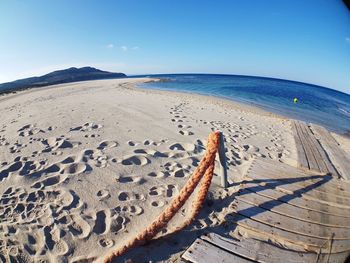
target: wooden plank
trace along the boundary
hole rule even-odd
[[[311,200],[317,201],[321,203],[336,207],[349,209],[350,207],[349,199],[328,193],[327,192],[317,191],[316,189],[312,189],[315,183],[309,182],[311,184],[306,187],[299,187],[301,186],[296,184],[290,183],[286,183],[279,185],[274,185],[274,189],[278,190],[288,195],[293,195],[302,197]],[[248,176],[254,179],[259,178],[252,173]],[[322,181],[319,182],[322,183]]]
[[[182,256],[182,258],[191,262],[196,263],[204,263],[202,262],[211,263],[230,263],[234,262],[241,263],[251,263],[252,261],[233,254],[226,251],[215,246],[210,243],[203,240],[198,237],[193,244],[188,248]]]
[[[284,263],[307,262],[314,262],[318,255],[315,253],[300,252],[287,249],[281,248],[272,244],[254,239],[249,238],[245,238],[240,240],[236,240],[231,238],[226,238],[214,233],[209,233],[209,234],[201,236],[201,239],[239,255],[252,260],[256,262],[261,262],[280,263],[282,258]]]
[[[297,151],[298,159],[298,163],[299,167],[305,168],[309,169],[309,167],[306,155],[299,135],[297,129],[295,121],[292,121],[292,129],[295,141]]]
[[[303,129],[304,123],[304,122],[299,121],[295,121],[300,138],[303,145],[307,160],[308,160],[309,165],[309,169],[312,170],[319,171],[318,165],[314,156],[311,149],[313,149],[309,146],[308,141],[308,139]],[[314,168],[313,166],[314,164]]]
[[[321,225],[328,227],[337,227],[341,229],[344,228],[350,229],[350,218],[348,217],[337,216],[307,209],[298,207],[284,202],[279,200],[275,200],[264,196],[259,195],[246,189],[241,189],[236,197],[237,199],[265,209],[291,218]]]
[[[309,176],[311,181],[315,181],[321,176],[320,174],[315,172],[302,170],[280,162],[276,162],[275,160],[271,160],[267,158],[256,158],[253,162],[250,169],[254,167],[255,163],[265,167],[270,171],[277,171],[281,178],[302,177]],[[350,181],[346,181],[339,179],[336,177],[332,176],[326,185],[345,192],[348,197],[350,194]],[[312,176],[315,176],[316,179],[314,180]],[[263,177],[263,173],[262,174]]]
[[[301,130],[301,125],[299,121],[295,121],[296,126],[298,134],[302,143],[308,162],[309,168],[311,170],[319,171],[319,169],[316,161],[314,157],[310,147],[305,137],[305,135],[302,129]]]
[[[261,240],[270,240],[274,242],[290,248],[294,250],[303,252],[307,251],[312,252],[317,252],[319,251],[327,253],[330,250],[327,250],[327,241],[331,238],[325,239],[318,238],[297,234],[295,232],[287,231],[283,230],[272,225],[260,222],[237,213],[231,213],[226,216],[228,222],[236,223],[239,227],[240,231],[244,231],[248,235]],[[350,245],[349,240],[333,240],[332,252],[335,253],[346,252],[350,251]]]
[[[328,172],[335,176],[339,176],[339,174],[338,172],[334,167],[332,163],[324,149],[322,147],[319,141],[316,137],[311,128],[307,127],[307,130],[309,134],[309,139],[312,140],[315,147],[315,151],[316,149],[320,155],[321,161],[322,159],[324,163]]]
[[[318,185],[315,190],[339,196],[350,199],[350,192],[345,190],[345,188],[340,186],[341,182],[333,177],[328,175],[328,176],[309,175],[303,171],[297,170],[291,166],[275,162],[272,162],[259,160],[254,163],[255,169],[251,169],[255,173],[260,176],[261,174],[261,180],[266,179],[274,179],[278,180],[287,184],[293,183],[295,185],[300,185],[300,187],[305,187],[311,184],[316,183],[323,179],[327,181],[323,184]]]
[[[320,126],[312,124],[311,127],[313,132],[318,135],[321,144],[327,153],[331,161],[340,175],[345,179],[350,180],[350,156],[340,147],[338,143],[330,133],[324,128]]]
[[[297,193],[304,196],[308,196],[308,198],[312,198],[320,202],[327,203],[334,206],[343,207],[350,207],[350,202],[349,198],[335,194],[330,193],[322,191],[315,190],[318,186],[327,183],[321,177],[319,181],[314,182],[305,180],[305,184],[302,188],[300,185],[300,182],[296,181],[293,182],[292,177],[282,181],[281,176],[282,173],[277,170],[278,165],[274,166],[276,170],[268,169],[265,164],[261,165],[257,162],[255,162],[253,167],[247,172],[247,176],[258,181],[262,181],[262,177],[265,180],[271,179],[270,182],[270,188],[272,184],[276,189],[289,194]]]
[[[329,172],[325,163],[320,153],[317,148],[317,146],[319,143],[315,140],[313,140],[314,137],[309,128],[307,124],[304,123],[300,123],[300,126],[303,131],[304,134],[307,142],[315,159],[318,166],[319,171],[320,171],[323,173],[327,173]]]
[[[276,213],[271,211],[251,204],[242,199],[234,201],[235,207],[235,211],[239,214],[257,221],[285,231],[292,232],[296,234],[310,237],[323,239],[327,239],[333,235],[335,240],[349,240],[348,244],[350,249],[350,228],[345,228],[331,227],[304,221]]]
[[[332,206],[310,199],[306,199],[305,197],[301,198],[290,198],[290,196],[280,191],[274,189],[270,189],[263,186],[247,184],[243,186],[250,190],[248,191],[253,191],[257,194],[262,196],[281,201],[300,208],[318,212],[318,213],[322,213],[335,216],[347,218],[350,222],[350,208],[341,208]]]

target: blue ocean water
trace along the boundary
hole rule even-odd
[[[231,75],[195,74],[172,74],[170,75],[150,75],[159,78],[163,78],[169,81],[147,83],[140,85],[145,88],[186,92],[220,97],[252,105],[288,117],[322,125],[332,131],[342,134],[350,131],[350,95],[327,88],[309,84],[285,80],[259,77]],[[293,102],[293,98],[298,98],[298,104]]]

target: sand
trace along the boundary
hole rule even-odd
[[[278,160],[296,166],[297,155],[290,120],[247,106],[220,99],[196,95],[139,89],[135,84],[151,80],[147,78],[92,81],[67,84],[28,90],[0,96],[0,256],[3,261],[18,260],[25,262],[53,262],[100,261],[103,256],[145,227],[158,215],[179,191],[194,170],[205,150],[207,135],[214,130],[222,130],[226,139],[229,181],[232,186],[228,191],[220,188],[220,177],[214,177],[206,203],[197,221],[191,226],[178,234],[155,241],[148,245],[131,251],[123,258],[132,258],[137,262],[160,261],[175,262],[183,250],[201,233],[208,230],[225,231],[224,223],[225,211],[219,207],[235,188],[235,182],[239,182],[256,156]],[[166,229],[161,232],[163,236],[185,219],[188,208],[187,204]],[[347,139],[338,137],[345,144],[350,145]]]

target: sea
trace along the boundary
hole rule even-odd
[[[230,100],[255,106],[274,113],[291,118],[322,125],[331,131],[341,134],[350,134],[350,95],[345,93],[328,88],[315,85],[287,80],[262,77],[234,75],[200,74],[163,74],[159,75],[147,75],[164,80],[160,82],[152,82],[141,84],[142,88],[182,92],[206,95],[223,98]],[[298,101],[295,103],[295,97]]]

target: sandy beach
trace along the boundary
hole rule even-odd
[[[205,150],[207,136],[211,131],[220,130],[225,134],[230,188],[225,190],[220,187],[220,178],[215,175],[206,202],[197,220],[191,226],[176,234],[152,242],[148,245],[130,251],[121,259],[130,258],[137,262],[177,262],[179,255],[204,231],[213,230],[233,236],[248,234],[238,228],[228,229],[225,223],[225,215],[230,213],[229,197],[236,192],[252,161],[257,157],[273,159],[293,166],[297,166],[297,153],[290,120],[256,108],[216,98],[171,92],[140,89],[135,85],[152,79],[127,79],[91,81],[59,85],[22,91],[15,94],[0,95],[0,258],[4,261],[16,260],[22,262],[86,262],[99,261],[112,250],[147,226],[168,204],[186,182],[198,164]],[[170,232],[186,218],[189,209],[187,204],[160,236]],[[345,151],[350,154],[350,140],[342,136],[334,135]]]

